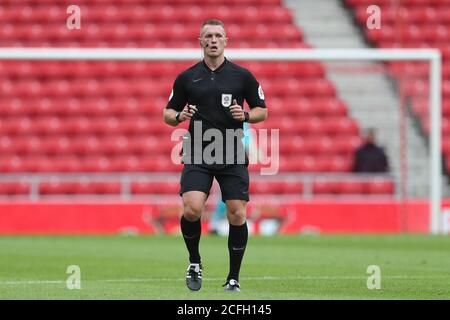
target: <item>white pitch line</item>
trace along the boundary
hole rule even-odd
[[[242,277],[241,281],[260,281],[264,280],[271,281],[298,280],[363,280],[368,278],[364,276],[301,276],[287,277],[265,276],[260,277]],[[91,280],[81,280],[84,282],[126,283],[149,282],[176,282],[185,281],[185,278],[158,278],[136,279],[129,278],[131,279],[113,279]],[[0,285],[31,285],[38,284],[36,285],[45,284],[65,284],[66,280],[11,280],[9,281],[0,281]],[[436,279],[449,278],[446,276],[439,276],[407,275],[394,275],[390,276],[382,276],[383,279]],[[203,281],[223,281],[225,278],[204,278]]]
[[[30,284],[60,284],[65,282],[66,281],[56,280],[34,280],[28,281],[22,280],[24,281],[2,281],[1,280],[0,285],[11,285]]]

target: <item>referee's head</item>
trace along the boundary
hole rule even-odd
[[[200,36],[199,40],[204,52],[204,55],[213,58],[223,55],[224,49],[227,44],[228,39],[226,35],[224,23],[222,21],[215,19],[210,19],[203,22],[200,31]]]

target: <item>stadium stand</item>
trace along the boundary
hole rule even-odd
[[[62,62],[0,61],[0,172],[22,175],[26,173],[50,174],[121,173],[177,173],[181,168],[169,159],[174,143],[169,139],[172,129],[161,121],[161,109],[165,106],[174,78],[179,71],[191,65],[193,61],[181,62],[88,62],[84,61]],[[70,30],[60,21],[65,21],[68,2],[52,0],[3,0],[0,6],[0,47],[121,47],[196,48],[200,22],[214,16],[225,21],[230,39],[229,48],[308,48],[301,30],[293,24],[291,14],[278,0],[235,0],[231,1],[211,0],[81,0],[77,2],[82,11],[82,26],[80,30]],[[358,123],[348,114],[345,102],[337,97],[334,84],[326,78],[323,66],[316,62],[259,62],[247,61],[242,64],[250,69],[260,81],[268,98],[270,113],[269,119],[253,128],[280,128],[280,173],[347,173],[351,170],[353,152],[361,142]],[[258,194],[285,194],[298,195],[308,189],[311,194],[395,194],[395,185],[390,179],[367,181],[354,176],[350,182],[339,176],[327,183],[316,181],[307,187],[303,180],[291,182],[281,175],[277,181],[252,182],[251,192]],[[33,189],[41,195],[70,194],[120,195],[124,188],[120,181],[85,181],[77,176],[71,181],[56,177],[38,183],[37,191],[30,181],[0,181],[0,195],[26,195]],[[149,194],[176,195],[179,181],[155,178],[151,181],[132,180],[128,186],[128,193],[138,195]],[[261,166],[253,165],[251,169],[254,173]]]
[[[401,1],[396,4],[390,1],[345,0],[346,5],[353,11],[355,19],[360,26],[368,42],[373,46],[383,48],[439,48],[443,56],[442,75],[442,141],[442,151],[445,158],[444,165],[448,173],[450,169],[450,49],[449,41],[450,37],[450,2],[442,0],[413,0]],[[407,99],[411,109],[418,118],[424,137],[428,136],[430,128],[429,123],[428,90],[428,66],[421,63],[406,62],[402,63],[389,63],[389,71],[398,80],[400,93]],[[374,4],[380,6],[382,13],[383,28],[379,29],[369,29],[365,28],[367,16],[366,10],[368,4]]]

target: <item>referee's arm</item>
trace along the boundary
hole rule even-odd
[[[248,118],[247,122],[250,123],[257,123],[263,121],[267,118],[268,114],[267,109],[265,106],[261,107],[251,107],[249,112],[248,113]],[[230,106],[230,110],[231,114],[235,120],[243,122],[244,120],[245,122],[245,113],[247,113],[243,108],[241,105],[237,104],[237,100],[233,100],[233,104]]]
[[[176,118],[177,111],[173,109],[169,109],[168,108],[164,109],[164,115],[163,113],[164,121],[165,123],[172,126],[177,126],[180,122],[177,121]]]
[[[253,107],[249,112],[249,118],[248,122],[251,123],[257,123],[266,120],[268,116],[267,108],[265,107]]]
[[[179,112],[174,109],[170,108],[165,108],[163,113],[164,121],[167,124],[172,126],[176,126],[180,123],[186,120],[191,118],[197,110],[196,106],[192,105],[186,105],[183,110]],[[178,119],[177,117],[178,114]]]
[[[196,106],[190,105],[187,102],[187,97],[185,93],[184,84],[186,81],[186,73],[180,73],[175,80],[172,91],[170,95],[168,103],[163,113],[164,122],[171,126],[176,126],[180,123],[186,120],[190,119],[197,110]]]

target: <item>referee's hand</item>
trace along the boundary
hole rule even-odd
[[[188,105],[184,107],[179,116],[179,119],[181,122],[192,118],[192,117],[195,113],[197,111],[197,107],[194,105]]]
[[[238,104],[237,103],[236,99],[234,99],[232,104],[229,108],[233,118],[238,121],[242,122],[246,119],[245,118],[243,107]]]

